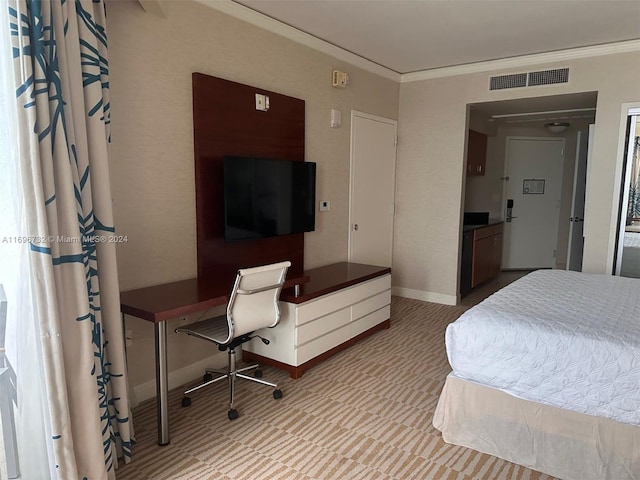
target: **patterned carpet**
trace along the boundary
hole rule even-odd
[[[461,447],[445,444],[430,422],[445,378],[450,370],[444,348],[444,329],[466,309],[392,297],[392,328],[378,333],[306,372],[301,379],[292,380],[283,372],[270,368],[264,368],[265,378],[277,381],[284,394],[282,400],[274,400],[268,387],[240,382],[235,403],[241,417],[233,421],[227,420],[227,389],[220,384],[192,394],[192,405],[186,409],[180,406],[181,390],[170,393],[171,444],[162,448],[156,445],[156,413],[154,400],[144,403],[134,411],[137,442],[132,463],[118,467],[117,480],[209,479],[222,480],[322,480],[490,479],[547,480],[553,478],[511,463]]]

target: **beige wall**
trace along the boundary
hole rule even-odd
[[[588,209],[583,269],[589,272],[606,272],[611,268],[613,247],[612,230],[616,228],[615,210],[619,188],[619,156],[621,109],[623,103],[640,100],[640,51],[526,67],[517,71],[530,71],[548,68],[570,67],[570,84],[490,92],[487,87],[489,75],[509,73],[514,71],[497,71],[403,83],[400,90],[399,143],[398,147],[394,263],[394,285],[423,298],[439,298],[456,301],[461,215],[463,210],[465,134],[468,104],[528,97],[594,91],[598,92],[595,137],[593,147],[592,182],[588,187],[590,204]]]
[[[331,200],[331,212],[316,213],[316,231],[305,235],[305,268],[347,260],[350,133],[350,109],[394,119],[398,116],[399,84],[375,75],[196,3],[184,1],[162,1],[167,19],[144,12],[137,1],[107,1],[112,119],[112,185],[116,225],[119,233],[128,236],[128,243],[118,245],[118,261],[121,289],[125,290],[193,277],[196,273],[196,241],[191,82],[191,72],[201,72],[306,100],[306,160],[318,162],[317,200]],[[127,317],[127,328],[133,330],[133,343],[128,350],[131,384],[138,385],[153,380],[153,327],[147,322]],[[185,368],[214,351],[203,342],[175,335],[169,337],[170,371]],[[348,72],[351,81],[345,90],[330,87],[331,72],[335,67]],[[343,125],[338,129],[329,128],[331,108],[342,110]],[[225,359],[218,356],[215,361],[221,364]]]

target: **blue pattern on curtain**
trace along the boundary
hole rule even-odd
[[[34,186],[41,207],[35,215],[45,227],[47,235],[40,235],[29,243],[33,254],[50,257],[51,267],[44,272],[46,293],[57,300],[57,314],[42,320],[42,332],[55,332],[59,340],[43,333],[43,349],[52,363],[63,369],[62,376],[54,366],[45,365],[47,388],[57,393],[51,396],[52,428],[56,467],[61,478],[104,478],[103,471],[111,478],[119,455],[129,462],[134,434],[130,416],[122,324],[119,312],[119,292],[115,259],[115,242],[108,167],[108,146],[110,142],[110,114],[105,4],[103,0],[14,0],[9,9],[17,85],[16,95],[30,130],[37,140],[36,155],[24,162],[41,184]],[[101,434],[104,469],[95,471],[95,446],[73,440],[74,436],[90,437],[96,432]],[[95,397],[87,398],[89,381],[94,385]],[[71,448],[76,455],[73,463],[64,458]],[[61,384],[66,386],[66,396],[59,392]],[[59,352],[63,352],[64,363],[60,364]],[[87,419],[97,415],[95,423]],[[60,405],[66,399],[69,405]]]

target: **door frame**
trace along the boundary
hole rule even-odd
[[[393,257],[393,245],[395,225],[395,204],[396,182],[397,148],[397,135],[398,121],[391,119],[355,110],[351,110],[350,123],[350,141],[349,196],[348,219],[348,261],[352,260],[353,250],[352,252],[353,229],[353,206],[354,184],[354,153],[355,147],[354,143],[355,119],[357,117],[392,125],[395,127],[395,145],[393,159],[392,189],[393,193],[393,209],[392,213],[394,217],[390,234],[391,256],[391,260]]]
[[[510,135],[505,137],[505,151],[503,176],[506,180],[508,176],[509,162],[509,144],[510,140],[524,140],[547,141],[552,141],[561,142],[562,144],[563,167],[562,171],[563,173],[565,160],[564,155],[566,145],[566,141],[565,137],[537,136]],[[503,185],[502,206],[503,217],[506,225],[507,214],[506,216],[506,205],[508,197],[509,181],[508,179]],[[505,241],[505,236],[503,232],[503,252],[502,263],[504,269],[505,260],[505,256],[504,256],[508,246]],[[555,259],[557,262],[557,249],[559,225],[559,216],[556,231],[556,237],[555,241],[556,245],[556,254]],[[562,198],[562,176],[560,182],[560,202]],[[561,213],[558,210],[558,215]]]
[[[582,239],[583,245],[582,252],[580,256],[580,265],[582,265],[582,259],[584,250],[584,219],[586,216],[586,192],[588,181],[588,168],[590,161],[590,156],[592,149],[591,141],[592,141],[593,124],[590,124],[586,130],[578,130],[576,133],[576,156],[574,165],[572,193],[570,214],[573,219],[575,216],[576,196],[576,192],[578,185],[578,175],[580,168],[580,162],[584,161],[585,176],[584,187],[584,197],[582,200],[583,205],[582,232]],[[576,222],[571,220],[570,221],[567,247],[566,262],[565,270],[570,270],[573,251],[573,235]],[[582,148],[586,148],[586,153],[583,160],[581,156]],[[579,271],[583,271],[581,266]]]
[[[619,190],[617,203],[614,202],[614,208],[617,207],[618,211],[615,217],[617,224],[615,231],[615,241],[613,245],[612,274],[619,276],[621,271],[624,239],[624,233],[626,226],[626,212],[628,205],[628,194],[630,185],[631,165],[633,151],[634,147],[632,137],[636,135],[637,119],[640,115],[640,104],[632,103],[626,109],[626,114],[622,123],[623,148],[619,149],[623,152],[619,157],[619,174],[616,175]],[[626,135],[633,130],[633,135]],[[635,125],[632,124],[636,118]]]

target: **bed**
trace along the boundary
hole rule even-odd
[[[640,232],[632,231],[624,232],[623,247],[623,254],[620,275],[635,278],[640,278]]]
[[[559,270],[541,270],[529,274],[499,291],[465,313],[447,328],[445,342],[452,371],[447,378],[434,415],[433,425],[442,432],[444,441],[472,448],[568,480],[640,480],[640,280]]]

